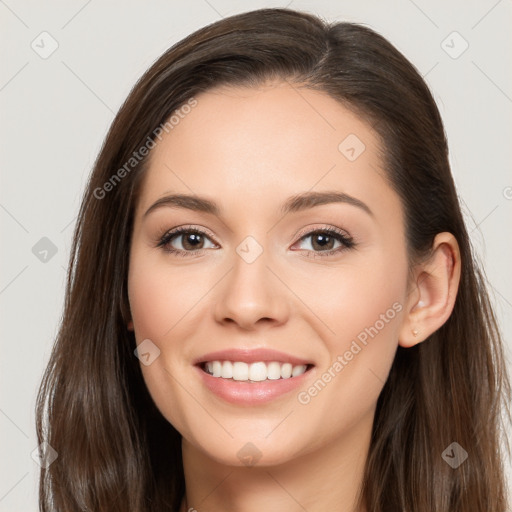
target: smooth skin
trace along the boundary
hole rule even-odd
[[[460,257],[457,242],[450,233],[440,233],[435,239],[431,258],[408,271],[402,202],[384,178],[377,133],[365,122],[330,96],[282,81],[255,88],[218,87],[196,97],[198,105],[155,146],[135,213],[128,282],[132,321],[127,328],[134,329],[137,343],[149,338],[161,351],[151,365],[140,365],[149,392],[164,417],[181,433],[187,496],[180,509],[203,512],[320,511],[361,512],[355,505],[363,474],[377,400],[389,372],[398,344],[408,348],[426,339],[446,321],[452,311],[460,277]],[[268,403],[250,407],[230,404],[210,392],[203,384],[192,361],[215,349],[271,347],[313,361],[307,384]],[[394,305],[398,312],[306,405],[298,400],[298,392],[308,390],[365,329],[371,326]],[[302,192],[340,191],[364,203],[370,211],[348,202],[327,203],[283,215],[280,210],[287,199]],[[149,208],[169,193],[201,196],[218,203],[219,215],[169,205]],[[206,232],[193,246],[189,234],[177,236],[162,247],[158,244],[164,234],[181,225]],[[247,263],[235,250],[250,235],[264,251],[253,263]],[[338,146],[353,133],[366,147],[352,162]],[[348,248],[335,237],[322,245],[313,231],[330,228],[338,229],[355,244]],[[255,465],[247,467],[237,454],[248,442],[255,446],[260,456]],[[185,258],[165,249],[187,251]]]

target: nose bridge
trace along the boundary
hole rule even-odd
[[[251,328],[261,319],[272,320],[279,323],[284,322],[287,312],[287,298],[280,286],[279,281],[268,267],[271,262],[270,254],[258,240],[253,236],[247,236],[235,249],[232,268],[225,280],[217,305],[216,317],[218,321],[231,320],[245,328]]]

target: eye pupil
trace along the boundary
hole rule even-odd
[[[183,247],[187,249],[187,245],[191,247],[190,248],[194,249],[198,247],[198,245],[200,245],[202,241],[202,235],[195,233],[189,233],[189,234],[183,237]]]
[[[331,248],[330,243],[335,240],[331,237],[331,236],[319,233],[320,234],[315,234],[313,248],[315,244],[319,245],[320,248],[324,249],[329,245],[328,249],[329,248]]]

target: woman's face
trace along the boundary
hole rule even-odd
[[[164,417],[181,433],[188,447],[219,463],[276,465],[322,449],[368,443],[375,407],[395,354],[408,291],[406,245],[400,199],[386,182],[378,150],[378,137],[371,127],[326,94],[281,83],[255,89],[222,87],[197,96],[197,105],[178,121],[153,150],[136,211],[129,267],[129,299],[137,344],[144,342],[140,367],[151,396]],[[188,231],[172,235],[178,227]]]

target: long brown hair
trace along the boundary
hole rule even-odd
[[[501,449],[502,410],[508,411],[510,392],[500,335],[486,290],[485,279],[474,259],[449,166],[447,143],[440,115],[429,89],[411,63],[384,38],[365,26],[346,22],[328,23],[314,16],[286,9],[264,9],[233,16],[198,30],[165,52],[138,81],[114,120],[91,174],[75,229],[62,322],[37,398],[37,429],[39,442],[47,441],[59,457],[40,473],[40,511],[147,512],[177,511],[185,490],[180,435],[156,408],[145,386],[138,359],[134,355],[135,337],[126,327],[130,317],[127,295],[127,275],[134,209],[148,158],[131,160],[141,147],[151,145],[173,113],[196,95],[218,85],[258,86],[270,79],[279,79],[326,93],[368,121],[381,137],[384,149],[382,157],[389,182],[400,196],[404,210],[410,265],[429,252],[436,233],[450,231],[459,242],[462,265],[461,281],[454,309],[448,321],[426,341],[410,349],[399,348],[378,402],[361,495],[368,512],[506,512],[506,492]],[[442,453],[455,441],[469,454],[467,460],[455,469],[446,463]]]

